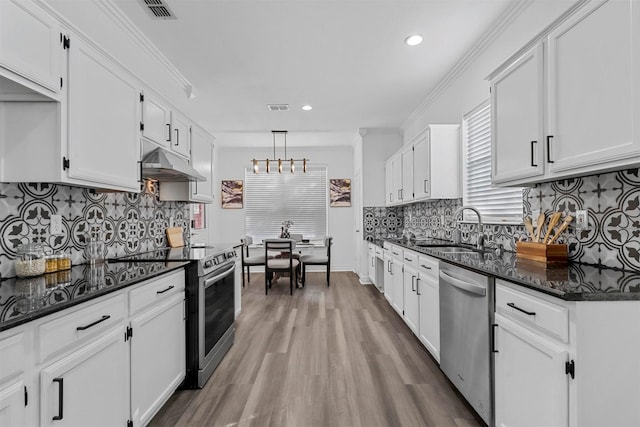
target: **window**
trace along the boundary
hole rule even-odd
[[[327,235],[328,201],[328,190],[326,166],[315,166],[309,165],[306,173],[299,172],[293,173],[253,173],[252,169],[245,169],[245,233],[253,237],[257,242],[267,238],[279,238],[283,221],[292,220],[295,224],[288,230],[292,233],[303,234],[304,239],[320,239]]]
[[[481,212],[484,222],[489,223],[512,222],[521,223],[523,214],[522,197],[522,188],[504,187],[493,187],[491,181],[491,105],[488,100],[463,117],[463,159],[464,176],[463,181],[463,204],[474,206]],[[475,220],[475,214],[469,212],[468,220]],[[467,219],[467,211],[464,218]]]

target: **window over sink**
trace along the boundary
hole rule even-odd
[[[487,100],[471,111],[463,116],[463,204],[473,206],[479,210],[485,222],[492,223],[510,222],[515,223],[522,223],[523,210],[522,195],[522,188],[506,187],[497,187],[492,185],[491,176],[491,131],[491,103]],[[470,213],[469,220],[476,220],[475,215]]]

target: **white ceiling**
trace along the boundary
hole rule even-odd
[[[198,106],[195,120],[211,131],[258,132],[280,129],[295,131],[354,131],[361,127],[396,128],[401,125],[442,78],[485,32],[513,0],[283,0],[165,0],[178,19],[172,20],[153,20],[138,0],[113,0],[123,11],[195,87],[197,96],[192,102]],[[406,46],[402,41],[409,33],[421,33],[426,40],[417,47]],[[288,103],[292,110],[287,112],[269,112],[265,105],[269,103]],[[314,110],[307,112],[300,110],[303,104],[311,104]]]

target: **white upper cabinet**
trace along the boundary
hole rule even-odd
[[[430,199],[457,198],[461,197],[460,148],[460,125],[430,125],[391,158],[386,165],[386,187],[387,205],[399,204]],[[388,170],[392,164],[392,171]],[[392,184],[390,185],[389,176]]]
[[[385,164],[385,205],[388,206],[393,204],[397,200],[394,196],[393,179],[393,163],[391,158]]]
[[[0,100],[25,100],[42,99],[42,94],[46,97],[57,99],[60,86],[61,36],[58,23],[49,15],[31,3],[23,0],[2,0],[0,4]]]
[[[154,96],[148,93],[141,94],[142,112],[142,136],[147,139],[165,148],[169,148],[171,137],[171,110]]]
[[[214,171],[213,166],[214,162],[213,158],[214,138],[197,126],[192,126],[190,129],[191,139],[190,137],[191,149],[190,165],[199,173],[208,179],[202,182],[160,182],[159,198],[164,201],[180,201],[210,203],[213,202],[213,175]]]
[[[493,183],[508,185],[530,184],[636,166],[640,163],[640,131],[638,131],[640,106],[640,52],[639,47],[640,13],[632,0],[593,0],[577,4],[488,77],[491,81],[493,110],[492,175]]]
[[[541,42],[520,57],[511,65],[495,77],[491,83],[492,133],[492,181],[497,184],[517,179],[536,177],[544,173],[543,94],[543,48]]]
[[[113,188],[134,191],[140,191],[138,161],[140,156],[139,107],[139,89],[116,65],[106,58],[93,46],[85,42],[79,37],[73,37],[70,42],[69,57],[68,118],[68,177],[82,184],[86,182],[93,183],[96,187],[105,186]]]
[[[171,136],[170,144],[172,150],[181,155],[188,158],[190,155],[190,124],[186,117],[174,111],[171,114],[172,119]]]
[[[601,168],[640,154],[640,140],[633,135],[633,117],[640,112],[634,110],[633,99],[634,87],[639,81],[638,69],[633,69],[632,30],[640,21],[631,19],[634,0],[591,1],[591,2],[557,27],[547,36],[548,80],[548,106],[549,170],[553,176],[581,168]],[[639,47],[633,46],[637,52]]]

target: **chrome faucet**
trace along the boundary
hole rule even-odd
[[[458,223],[457,219],[460,214],[466,209],[471,210],[477,215],[478,221],[477,242],[475,247],[479,250],[484,250],[484,241],[485,237],[483,233],[483,225],[481,215],[479,211],[475,208],[471,206],[463,206],[455,210],[452,217],[454,224],[453,239],[454,243],[459,244],[461,241],[460,231],[458,228]]]

